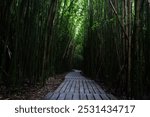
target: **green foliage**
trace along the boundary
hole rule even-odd
[[[0,10],[1,17],[0,18],[0,39],[4,43],[0,46],[1,50],[0,57],[1,55],[0,66],[0,76],[2,80],[2,81],[6,86],[7,88],[14,89],[11,87],[21,87],[24,82],[28,82],[32,84],[39,82],[44,83],[45,81],[49,76],[52,72],[53,66],[55,64],[51,64],[51,60],[53,56],[53,54],[49,53],[49,52],[51,41],[50,43],[51,38],[47,35],[51,35],[51,31],[47,28],[53,21],[55,16],[50,13],[55,11],[52,10],[56,7],[56,4],[49,2],[49,0],[31,0],[33,1],[25,0],[8,0],[1,3],[2,6]],[[50,18],[48,22],[48,17],[52,18],[51,19]],[[48,53],[50,54],[48,56],[47,53]],[[51,27],[53,27],[52,24]],[[5,33],[2,32],[4,31]]]
[[[150,49],[148,46],[149,42],[147,37],[149,37],[148,29],[150,28],[149,23],[149,8],[148,3],[143,1],[143,4],[139,2],[139,0],[132,1],[130,5],[129,4],[130,1],[104,0],[88,0],[88,14],[86,20],[86,25],[87,29],[86,29],[83,52],[84,52],[84,72],[95,80],[102,81],[109,87],[114,89],[118,95],[124,95],[130,98],[140,99],[144,98],[143,95],[150,95],[148,92],[149,85],[145,82],[149,82],[149,75],[147,71],[149,67],[147,65],[149,64],[149,60],[150,53],[147,51]],[[110,1],[112,2],[116,11],[116,14],[114,14],[114,10],[111,6]],[[119,84],[115,86],[114,84]],[[132,6],[131,8],[128,6]]]
[[[87,15],[87,2],[86,0],[84,1],[75,0],[71,1],[69,0],[65,0],[65,1],[60,2],[61,6],[58,13],[59,19],[58,18],[58,23],[57,27],[56,32],[59,31],[60,33],[56,35],[55,36],[56,40],[58,37],[58,43],[57,43],[59,48],[58,52],[63,52],[59,54],[63,56],[63,61],[68,61],[67,65],[65,65],[66,67],[71,68],[73,67],[74,61],[75,59],[73,58],[78,58],[78,56],[81,56],[80,59],[82,56],[82,50],[83,50],[82,46],[84,37],[85,27],[85,22]],[[59,59],[55,62],[61,64],[59,60]],[[65,50],[65,54],[63,51],[60,50]],[[64,65],[63,63],[62,66]]]

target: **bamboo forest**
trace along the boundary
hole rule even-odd
[[[41,87],[44,86],[48,79],[57,75],[69,72],[73,69],[81,70],[83,75],[102,86],[107,88],[111,93],[120,99],[150,99],[150,20],[150,0],[0,0],[0,97],[4,94],[11,94],[21,90],[25,85],[32,86],[39,84]],[[93,85],[86,85],[88,89]]]

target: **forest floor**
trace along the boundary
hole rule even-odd
[[[6,91],[4,87],[3,89],[1,85],[0,90],[0,100],[39,100],[44,98],[47,93],[55,91],[60,84],[61,84],[65,77],[66,73],[58,75],[54,76],[56,77],[51,77],[49,78],[44,86],[42,86],[38,84],[37,84],[33,86],[28,86],[27,84],[23,87],[22,88],[22,89],[16,92],[10,94],[6,93]]]
[[[47,80],[45,85],[43,86],[39,85],[41,84],[31,85],[29,86],[28,84],[24,84],[24,86],[20,89],[16,91],[15,90],[13,94],[11,91],[11,94],[6,92],[8,91],[6,89],[4,86],[0,85],[0,100],[40,100],[44,98],[49,92],[54,92],[59,86],[63,81],[64,80],[67,73],[63,73],[65,74],[61,74],[54,76],[56,77],[49,77],[49,79]],[[104,83],[97,82],[102,88],[105,92],[113,94],[115,94],[113,90],[111,89],[110,89],[104,85]],[[118,96],[117,98],[119,99]]]

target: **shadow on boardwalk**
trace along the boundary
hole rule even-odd
[[[77,70],[73,70],[75,71],[68,73],[65,77],[65,79],[59,87],[53,92],[48,93],[45,97],[45,99],[50,100],[113,100],[117,99],[111,94],[108,94],[93,80],[86,79],[85,77],[81,75],[81,71]]]

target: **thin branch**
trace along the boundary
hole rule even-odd
[[[111,4],[112,9],[114,12],[117,18],[117,20],[118,20],[122,30],[125,35],[126,39],[129,40],[129,38],[123,26],[123,25],[120,20],[116,9],[115,8],[111,0],[109,0],[110,6]]]

